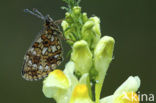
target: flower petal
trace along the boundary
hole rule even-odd
[[[87,73],[83,74],[79,81],[80,84],[87,84],[89,79],[89,75],[90,74]]]
[[[116,90],[114,94],[117,95],[115,94],[120,94],[124,92],[136,92],[140,86],[140,78],[138,76],[132,77],[134,76],[130,76],[120,87]]]
[[[43,92],[46,97],[50,98],[54,98],[57,102],[58,103],[69,103],[70,98],[72,93],[72,91],[77,84],[78,84],[78,80],[77,79],[74,75],[73,73],[75,69],[75,64],[71,61],[66,64],[64,72],[63,72],[60,70],[55,70],[49,74],[47,78],[44,80],[43,85]]]
[[[86,85],[84,84],[79,84],[74,88],[70,102],[71,103],[93,103],[89,96],[88,89]]]
[[[60,70],[55,70],[49,74],[47,78],[43,81],[43,88],[42,90],[44,94],[47,98],[54,98],[59,103],[60,98],[65,99],[66,99],[64,96],[66,93],[69,87],[69,83],[68,79],[64,73]]]
[[[73,74],[75,69],[75,65],[74,62],[71,61],[66,64],[64,72],[69,81],[70,90],[71,89],[73,89],[78,83],[78,81],[75,75]]]
[[[121,95],[114,99],[113,103],[139,103],[139,99],[138,95],[134,92],[124,92],[126,93],[122,93]]]
[[[100,100],[100,103],[113,103],[113,95],[105,97]]]

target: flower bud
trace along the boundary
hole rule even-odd
[[[71,60],[75,63],[75,67],[76,71],[81,73],[81,75],[85,73],[88,73],[92,65],[92,54],[90,50],[86,41],[82,40],[80,41],[78,41],[74,43],[73,47],[73,51],[71,55]]]
[[[71,30],[72,32],[72,28],[69,29],[69,23],[65,20],[63,20],[61,24],[62,28],[63,28],[64,34],[63,34],[67,40],[67,42],[71,45],[74,43],[72,42],[77,40],[76,39],[72,33]]]
[[[65,19],[68,23],[72,23],[73,20],[70,13],[68,12],[67,11],[65,15]]]
[[[88,20],[87,13],[84,13],[83,12],[82,17],[84,23]]]
[[[105,36],[101,38],[98,43],[96,47],[95,48],[94,52],[95,62],[94,61],[95,69],[99,72],[99,76],[101,73],[103,77],[105,73],[106,75],[106,72],[110,63],[111,62],[114,48],[114,44],[115,42],[113,38],[108,36]]]
[[[108,68],[110,63],[111,62],[113,53],[114,45],[115,42],[113,38],[108,36],[105,36],[101,38],[95,48],[94,53],[94,65],[95,69],[98,73],[98,77],[97,75],[96,80],[99,82],[97,83],[96,83],[95,87],[96,99],[98,103],[99,101],[100,95],[102,87],[103,82]]]
[[[100,25],[100,19],[97,17],[92,17],[89,19],[95,23],[95,27],[94,25],[93,30],[97,35],[101,36]]]
[[[82,28],[82,32],[81,30],[82,35],[82,39],[87,41],[89,45],[90,48],[93,49],[99,40],[101,35],[100,28],[100,24],[99,26],[100,22],[100,21],[98,17],[92,17],[87,21],[86,21]]]
[[[73,9],[74,16],[75,15],[80,15],[81,13],[81,7],[77,6],[76,5]]]
[[[69,26],[68,22],[64,20],[63,20],[61,24],[62,27],[65,32]]]

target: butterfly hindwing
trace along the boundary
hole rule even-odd
[[[50,72],[56,68],[62,61],[63,60],[62,53],[62,47],[58,36],[62,34],[61,33],[57,25],[52,21],[46,21],[46,22],[44,26],[43,32],[39,35],[31,46],[27,51],[24,57],[24,62],[22,71],[22,75],[24,79],[32,81],[34,80],[38,80],[43,78],[47,76],[49,72]]]

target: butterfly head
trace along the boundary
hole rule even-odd
[[[48,15],[46,15],[45,18],[46,25],[50,25],[50,23],[54,22],[52,18]]]

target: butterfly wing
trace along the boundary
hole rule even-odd
[[[58,37],[58,35],[61,35],[61,33],[57,28],[49,27],[48,26],[48,30],[46,26],[46,28],[43,33],[42,32],[34,42],[30,48],[29,48],[24,57],[24,62],[22,72],[22,77],[27,80],[31,81],[35,80],[39,80],[47,76],[49,72],[50,72],[56,68],[62,61],[63,60],[62,53],[62,49],[60,41]]]

